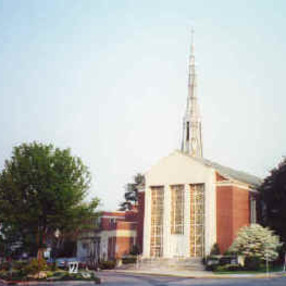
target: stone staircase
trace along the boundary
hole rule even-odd
[[[117,268],[123,270],[130,270],[153,271],[186,271],[197,272],[201,271],[205,271],[205,267],[202,263],[202,259],[200,258],[164,258],[144,258],[139,260],[140,261],[136,264],[124,264]]]

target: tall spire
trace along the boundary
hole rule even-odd
[[[192,28],[191,35],[191,45],[189,61],[188,87],[187,105],[183,121],[183,130],[182,151],[193,156],[198,157],[203,157],[202,144],[201,125],[201,121],[197,99],[196,92],[197,80],[194,51],[194,31]]]

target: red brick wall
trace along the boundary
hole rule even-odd
[[[143,242],[144,224],[144,220],[145,202],[145,192],[139,192],[138,195],[138,216],[137,235],[137,245],[139,248],[140,253],[142,253],[143,249]]]
[[[126,210],[125,217],[126,221],[131,222],[137,222],[138,218],[138,213],[137,209],[133,209],[135,210],[127,211]]]
[[[127,255],[129,254],[132,248],[135,243],[134,239],[131,237],[110,237],[108,240],[108,260],[110,260],[122,258],[122,256]]]
[[[233,205],[232,196],[232,187],[226,186],[217,186],[216,190],[217,200],[216,198],[217,210],[217,242],[222,253],[224,253],[227,249],[231,243],[233,239],[232,237],[233,233],[232,212]]]
[[[103,217],[101,219],[101,229],[104,230],[110,230],[114,229],[115,225],[116,225],[115,223],[111,223],[111,218],[107,218]],[[120,218],[122,217],[116,218],[115,216],[116,222],[117,222],[121,221],[120,222],[124,221],[124,218]]]
[[[250,224],[250,200],[249,191],[237,187],[233,187],[234,196],[233,201],[234,206],[233,213],[233,223],[234,227],[233,229],[234,235],[234,239],[237,235],[237,234],[241,227],[245,226]]]
[[[136,241],[131,237],[117,237],[116,240],[116,249],[115,256],[116,258],[120,258],[124,255],[125,255],[129,254],[132,248]]]
[[[120,218],[120,217],[124,219],[125,217],[125,212],[113,211],[115,212],[108,212],[104,211],[103,213],[102,211],[102,216],[111,216],[116,218]]]
[[[124,229],[132,229],[132,230],[136,229],[136,224],[138,219],[138,215],[137,208],[133,210],[119,213],[120,212],[103,212],[101,219],[101,230],[105,230]],[[110,221],[113,220],[113,222]]]
[[[224,253],[231,245],[233,241],[236,236],[238,231],[242,226],[249,225],[250,210],[249,209],[249,192],[244,189],[229,185],[231,186],[217,186],[216,190],[217,198],[217,242],[222,253]]]
[[[137,226],[137,223],[133,222],[130,222],[118,221],[112,229],[117,230],[136,230]]]

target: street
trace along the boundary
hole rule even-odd
[[[102,272],[98,273],[98,277],[102,278],[102,284],[100,285],[107,286],[111,285],[126,286],[134,285],[139,286],[148,286],[152,285],[157,286],[171,286],[190,285],[194,286],[209,285],[219,286],[220,285],[249,286],[247,285],[256,286],[282,286],[286,285],[286,277],[264,278],[219,278],[215,279],[209,278],[190,278],[176,277],[166,276],[148,275],[122,274],[112,271]],[[95,285],[94,282],[72,281],[74,282],[61,282],[47,283],[31,284],[34,286],[55,286],[57,285],[66,286],[70,285],[75,286],[84,286]]]
[[[286,285],[286,277],[268,278],[243,278],[223,279],[195,278],[197,279],[191,278],[171,277],[165,276],[143,275],[137,275],[121,274],[113,272],[101,272],[98,276],[103,280],[101,285],[122,285],[120,286],[134,285],[138,286],[142,285],[168,286],[191,285],[195,286],[206,285],[230,285],[243,286],[250,285],[254,286],[259,285],[275,286]]]

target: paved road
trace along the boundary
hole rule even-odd
[[[286,277],[274,278],[235,278],[231,279],[227,278],[222,279],[198,278],[193,278],[171,277],[165,276],[143,275],[119,274],[120,273],[110,272],[101,272],[97,275],[102,278],[103,282],[101,285],[105,286],[129,286],[133,285],[140,286],[181,286],[185,285],[196,286],[210,285],[219,286],[226,286],[230,285],[239,286],[286,286]],[[56,283],[38,284],[41,286],[85,286],[96,285],[92,282],[87,283],[85,282],[78,282],[74,281],[73,283],[58,282]],[[38,286],[34,284],[33,284],[33,286]]]
[[[224,279],[194,278],[185,278],[161,276],[141,275],[142,276],[136,275],[122,274],[111,272],[103,272],[98,275],[103,279],[103,283],[100,285],[109,285],[128,286],[132,285],[141,286],[148,286],[152,285],[157,286],[171,286],[190,285],[194,286],[209,285],[226,285],[245,286],[249,285],[254,286],[286,286],[286,277],[274,278],[244,278]]]

